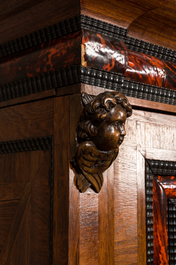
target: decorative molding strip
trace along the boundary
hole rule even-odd
[[[146,173],[145,172],[146,180],[146,217],[147,239],[147,265],[152,265],[154,261],[154,246],[153,239],[154,241],[153,230],[153,224],[154,226],[153,217],[153,179],[154,175],[167,176],[176,176],[176,162],[167,161],[153,160],[146,160],[146,165],[145,169]],[[173,247],[173,237],[174,233],[172,220],[174,217],[172,212],[173,210],[173,205],[171,204],[175,203],[175,199],[173,199],[169,198],[168,206],[169,206],[168,210],[168,214],[172,219],[169,221],[168,219],[168,224],[169,242],[168,244],[170,256],[170,261],[174,259],[176,255],[176,251]],[[174,214],[175,214],[176,209],[175,207]],[[171,264],[175,264],[172,261]]]
[[[172,62],[176,62],[176,51],[160,46],[127,36],[128,30],[96,19],[94,18],[83,15],[79,15],[81,16],[76,16],[55,24],[24,36],[8,42],[0,45],[0,58],[32,47],[60,37],[68,34],[72,33],[81,29],[87,29],[101,34],[101,33],[107,36],[124,41],[128,49],[150,55],[160,59],[167,60]]]
[[[123,41],[124,41],[128,33],[128,30],[124,28],[116,26],[112,24],[98,20],[92,17],[84,16],[86,15],[81,15],[80,18],[80,23],[81,29],[84,29],[96,32],[97,33],[103,34],[109,37],[122,40]]]
[[[104,88],[113,90],[118,91],[122,93],[127,96],[158,102],[167,104],[176,105],[176,91],[169,89],[164,88],[141,83],[128,80],[124,75],[119,74],[111,73],[107,71],[99,70],[85,67],[81,67],[81,82],[84,83],[95,86],[103,87]]]
[[[154,252],[153,247],[154,247],[153,242],[153,174],[149,166],[148,161],[146,161],[145,169],[146,185],[145,191],[146,193],[146,230],[147,234],[146,238],[147,246],[147,265],[153,265],[153,260],[154,262],[153,256]]]
[[[32,33],[19,38],[0,45],[0,58],[11,54],[16,53],[35,46],[49,41],[60,37],[79,30],[81,29],[80,22],[80,18],[79,16],[75,16],[75,17],[68,19],[50,26],[34,32]]]
[[[15,153],[20,152],[33,151],[50,149],[52,145],[52,137],[50,136],[48,137],[42,137],[27,139],[11,141],[4,142],[0,142],[0,154]]]
[[[172,105],[176,105],[176,91],[174,90],[164,88],[141,83],[128,80],[124,75],[112,73],[104,70],[99,70],[90,68],[77,65],[65,68],[54,71],[47,72],[43,74],[33,77],[21,80],[4,85],[0,86],[0,102],[12,99],[51,89],[77,83],[84,83],[89,85],[102,87],[108,89],[114,90],[122,93],[127,96],[168,104]]]
[[[116,158],[119,151],[119,147],[123,141],[125,134],[125,120],[132,115],[132,108],[125,96],[118,92],[108,92],[108,91],[95,96],[89,95],[86,93],[81,93],[81,98],[83,106],[83,111],[80,117],[80,121],[77,128],[77,150],[75,155],[71,162],[77,171],[78,175],[76,181],[77,186],[80,192],[85,192],[90,187],[97,193],[99,193],[103,184],[103,172],[107,170]]]
[[[147,160],[148,163],[153,174],[156,175],[174,175],[172,176],[176,175],[176,163],[174,160],[173,162],[171,161],[152,160]]]
[[[54,71],[47,72],[43,74],[32,77],[7,84],[0,86],[0,102],[20,97],[29,95],[35,93],[51,89],[58,87],[65,86],[71,84],[78,83],[80,80],[80,66],[72,66],[74,67],[70,67],[61,69]]]
[[[114,39],[98,33],[86,30],[82,30],[82,65],[84,66],[93,68],[101,70],[105,70],[110,72],[123,74],[125,76],[130,80],[133,81],[166,88],[169,89],[176,90],[176,64],[161,60],[154,57],[146,55],[141,53],[128,50],[124,42],[118,40],[114,41]]]
[[[50,165],[51,163],[50,172],[50,223],[49,242],[49,265],[52,265],[53,263],[53,205],[54,187],[54,139],[52,135],[51,137],[47,137],[47,146],[49,146],[48,143],[50,144],[51,152],[51,158]],[[45,138],[44,141],[46,141]]]
[[[175,265],[176,255],[175,245],[176,233],[176,199],[169,199],[168,202],[168,226],[169,244],[169,265]]]

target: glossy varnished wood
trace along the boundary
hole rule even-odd
[[[18,1],[10,0],[5,2],[5,5],[3,1],[0,2],[2,17],[1,22],[0,31],[2,38],[0,38],[0,44],[22,36],[51,25],[58,22],[68,18],[79,14],[80,7],[79,6],[79,1],[75,0],[71,2],[68,0],[64,1],[58,1],[54,0],[48,1],[49,0],[41,1],[42,0],[34,1]]]
[[[2,127],[0,135],[0,141],[5,141],[18,140],[30,138],[47,136],[52,135],[53,125],[53,99],[48,99],[50,100],[34,102],[29,103],[1,109],[0,120]]]
[[[1,59],[0,68],[0,72],[2,76],[1,80],[0,85],[8,83],[19,80],[25,78],[29,78],[39,74],[65,67],[71,65],[80,64],[81,60],[80,56],[81,50],[81,36],[80,32],[76,32],[78,33],[73,33],[67,36],[62,37],[56,40],[56,39],[44,44],[39,45],[30,49],[24,51],[17,54],[13,54]]]
[[[159,4],[156,9],[154,9],[149,12],[143,14],[139,17],[134,20],[133,21],[128,27],[129,31],[128,37],[129,36],[131,36],[136,38],[143,39],[148,42],[155,43],[155,44],[170,48],[175,50],[175,44],[176,36],[175,32],[176,16],[175,17],[176,11],[176,5],[174,1],[171,0],[163,2],[160,6]]]
[[[69,137],[70,133],[69,126],[69,95],[61,98],[56,98],[54,101],[54,155],[54,191],[53,220],[54,224],[53,231],[53,264],[55,265],[59,263],[63,265],[68,264],[69,255],[68,254],[69,230],[69,162],[70,158],[69,153]]]
[[[81,3],[81,13],[119,26],[125,28],[129,28],[129,36],[159,45],[167,47],[175,50],[175,39],[176,37],[174,32],[175,24],[175,18],[176,6],[174,0],[165,1],[161,0],[156,0],[151,2],[147,0],[140,1],[140,4],[135,1],[106,1],[102,6],[99,0],[93,1],[83,0]]]
[[[28,264],[39,264],[42,260],[42,264],[48,264],[49,252],[50,251],[49,247],[50,207],[50,163],[51,155],[50,151],[42,152],[44,151],[38,151],[34,152],[26,152],[10,154],[4,154],[0,155],[0,160],[1,168],[5,166],[5,170],[1,171],[1,176],[0,187],[5,191],[4,195],[0,200],[1,216],[0,220],[1,226],[0,238],[1,246],[0,256],[1,264]]]

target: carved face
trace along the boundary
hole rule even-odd
[[[95,136],[94,136],[92,140],[99,150],[102,150],[107,151],[115,149],[119,147],[119,146],[123,141],[125,135],[126,135],[125,127],[125,123],[127,116],[126,111],[121,105],[117,105],[111,109],[108,113],[104,121],[98,126],[97,127],[97,132]]]

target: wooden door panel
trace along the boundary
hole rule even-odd
[[[25,139],[38,137],[42,137],[52,135],[53,131],[53,99],[47,99],[49,100],[38,101],[25,104],[21,104],[14,106],[5,108],[1,108],[0,113],[0,122],[1,126],[0,135],[0,142]]]
[[[31,264],[49,264],[52,254],[52,237],[52,224],[51,222],[52,218],[50,201],[52,192],[52,155],[51,144],[46,150],[37,150],[4,154],[0,154],[0,166],[9,165],[6,170],[0,172],[0,191],[1,189],[0,203],[0,264],[4,265],[7,264],[11,265],[18,264],[22,264],[26,265]],[[15,140],[12,145],[19,144]]]

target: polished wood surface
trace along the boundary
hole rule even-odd
[[[128,35],[152,43],[170,48],[175,50],[175,43],[176,37],[175,33],[176,17],[175,15],[176,11],[176,3],[172,0],[165,1],[161,0],[150,1],[146,0],[139,1],[140,3],[134,0],[119,1],[113,0],[107,0],[102,4],[100,0],[96,0],[87,1],[89,0],[59,1],[54,0],[48,1],[49,0],[41,1],[42,0],[34,1],[27,0],[23,1],[9,0],[4,3],[4,1],[0,1],[1,13],[1,20],[0,31],[1,35],[0,44],[25,35],[76,15],[83,14],[114,24],[121,27],[130,29]]]
[[[80,64],[81,62],[81,55],[80,57],[81,49],[81,36],[80,32],[76,32],[60,38],[59,39],[55,39],[49,42],[34,47],[26,50],[17,54],[13,54],[1,59],[0,66],[0,72],[2,76],[0,83],[1,85],[15,81],[25,78],[29,78],[43,73],[66,67],[71,65]]]
[[[48,264],[49,250],[49,228],[50,198],[49,175],[48,173],[50,169],[50,159],[51,155],[49,151],[46,152],[40,151],[30,152],[12,154],[0,155],[0,160],[1,168],[4,168],[4,164],[9,166],[4,169],[6,170],[1,170],[1,179],[0,186],[5,196],[1,195],[0,202],[0,209],[1,213],[0,224],[0,246],[1,244],[0,258],[1,264],[38,264],[42,262],[42,264]]]
[[[111,0],[105,1],[102,6],[101,0],[90,0],[82,0],[81,5],[81,13],[119,26],[125,28],[129,29],[128,35],[151,43],[159,45],[176,50],[175,46],[176,36],[175,32],[176,18],[176,6],[175,1],[171,0],[165,1],[161,0],[157,0],[153,1],[143,0],[139,2],[134,0],[130,1],[131,0],[121,1]]]
[[[31,0],[19,1],[10,0],[6,1],[0,1],[1,18],[0,35],[1,35],[0,40],[1,44],[8,41],[18,38],[51,25],[58,22],[68,18],[79,14],[80,12],[79,1],[77,0],[72,1],[68,0],[64,1],[50,0],[45,0],[43,1],[39,0],[35,1]]]
[[[85,30],[83,31],[82,44],[85,46],[82,46],[82,65],[87,67],[91,67],[99,69],[122,74],[126,76],[129,80],[161,87],[164,87],[175,90],[176,84],[176,64],[163,60],[156,58],[152,56],[132,51],[127,49],[125,43],[119,40],[115,40],[102,34]]]
[[[53,158],[51,148],[45,148],[42,137],[52,135],[53,129],[53,99],[42,102],[37,102],[1,109],[0,116],[2,127],[0,139],[1,143],[0,166],[1,164],[0,188],[1,192],[0,199],[0,210],[1,214],[0,221],[0,263],[4,265],[7,264],[41,264],[48,264],[50,256],[52,255],[51,232],[52,230],[50,221],[52,220],[50,198],[51,200],[51,193],[52,171],[51,162]]]
[[[168,1],[164,1],[163,4],[157,6],[157,8],[150,11],[137,18],[130,24],[128,28],[129,30],[128,36],[129,36],[145,40],[145,41],[149,42],[166,47],[171,49],[176,50],[175,44],[176,38],[175,30],[176,20],[176,5],[175,1],[170,0]]]

